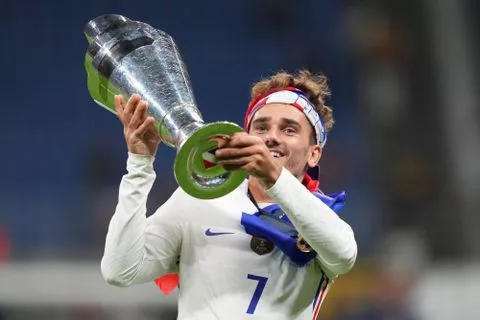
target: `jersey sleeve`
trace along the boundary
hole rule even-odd
[[[105,250],[101,263],[102,275],[108,283],[118,286],[129,286],[134,284],[145,283],[165,274],[177,271],[177,262],[182,241],[181,222],[176,211],[182,209],[175,207],[177,191],[150,217],[146,218],[146,206],[148,195],[154,182],[156,175],[153,168],[154,157],[129,154],[127,162],[127,173],[123,176],[119,189],[119,197],[115,212],[110,222],[106,238]]]
[[[331,278],[349,271],[353,266],[356,259],[357,251],[357,247],[353,232],[350,226],[344,221],[331,209],[324,203],[304,187],[298,179],[290,173],[287,169],[283,168],[281,174],[276,182],[267,192],[270,196],[274,198],[287,215],[297,230],[317,253],[317,258],[327,275]]]

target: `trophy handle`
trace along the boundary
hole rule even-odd
[[[247,177],[247,173],[242,171],[228,171],[221,165],[215,164],[215,159],[213,151],[217,148],[218,144],[214,138],[221,136],[228,137],[237,132],[242,132],[243,130],[240,126],[229,122],[214,122],[205,125],[191,135],[178,149],[177,155],[174,166],[174,171],[175,177],[181,188],[190,195],[202,199],[211,199],[223,196],[229,193],[238,187]]]

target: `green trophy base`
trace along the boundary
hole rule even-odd
[[[223,137],[227,138],[237,132],[242,132],[243,130],[240,126],[229,122],[213,122],[205,125],[200,129],[195,132],[179,147],[175,161],[174,168],[175,178],[182,189],[191,196],[201,199],[211,199],[220,197],[229,193],[235,189],[244,181],[247,176],[247,172],[237,171],[228,171],[221,165],[215,163],[214,151],[218,145],[214,138]]]

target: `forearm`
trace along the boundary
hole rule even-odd
[[[276,182],[271,188],[267,190],[268,194],[275,199],[285,212],[297,230],[317,253],[318,258],[323,266],[332,273],[337,274],[342,274],[348,272],[354,264],[356,258],[357,248],[352,229],[348,224],[338,217],[338,215],[319,199],[310,193],[288,170],[284,169]]]
[[[153,157],[129,154],[127,165],[127,174],[124,175],[120,184],[118,203],[114,214],[110,222],[106,239],[104,255],[102,259],[101,267],[103,276],[109,283],[120,286],[127,286],[135,283],[148,281],[153,270],[148,263],[144,263],[145,259],[145,232],[147,227],[146,206],[148,195],[155,179],[155,173],[153,169]]]

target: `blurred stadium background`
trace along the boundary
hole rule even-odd
[[[117,186],[125,169],[126,149],[118,119],[92,102],[87,91],[83,62],[87,44],[82,30],[87,21],[104,13],[117,13],[148,23],[173,35],[180,47],[189,70],[198,105],[206,121],[231,120],[241,124],[252,82],[281,69],[292,71],[304,67],[328,75],[334,96],[327,103],[333,106],[337,122],[322,159],[321,184],[325,193],[346,190],[349,198],[342,215],[354,228],[359,246],[359,259],[353,271],[337,280],[320,314],[320,319],[338,320],[425,319],[479,319],[480,303],[480,129],[479,96],[480,2],[473,0],[371,0],[359,1],[309,0],[177,1],[115,0],[53,1],[1,0],[0,17],[4,40],[0,54],[2,100],[0,206],[0,319],[176,319],[175,295],[164,297],[153,283],[128,289],[110,288],[101,278],[99,266],[107,224],[116,206]],[[172,172],[174,151],[162,145],[155,164],[159,176],[148,204],[152,210],[161,204],[176,187]]]

